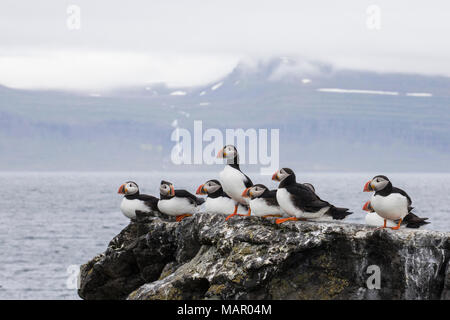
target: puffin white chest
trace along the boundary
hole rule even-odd
[[[205,202],[204,207],[206,212],[215,213],[226,214],[230,214],[234,209],[234,201],[230,198],[224,197],[220,197],[214,198],[208,197]]]
[[[298,208],[294,205],[292,200],[291,195],[287,190],[286,188],[278,188],[276,195],[277,201],[280,206],[288,215],[293,216],[299,218],[299,217],[303,217],[303,211],[299,208]]]
[[[175,216],[186,214],[194,214],[196,211],[196,204],[191,202],[188,198],[178,197],[174,197],[169,199],[162,199],[158,201],[158,209],[163,213],[168,215]]]
[[[131,200],[124,197],[121,203],[120,208],[123,214],[127,217],[131,219],[132,219],[136,218],[136,214],[135,211],[150,212],[150,207],[146,206],[144,202],[138,199],[131,199]]]
[[[373,195],[371,199],[371,204],[376,213],[380,216],[385,219],[394,220],[403,219],[408,213],[408,202],[407,198],[402,195],[398,193],[392,193],[386,196]]]
[[[234,168],[227,164],[224,169],[220,173],[220,178],[221,182],[224,192],[230,196],[234,200],[242,204],[247,204],[249,200],[246,198],[242,198],[242,194],[246,187],[244,182],[246,178],[244,174],[238,170]]]
[[[251,209],[251,215],[257,216],[262,217],[260,216],[271,215],[283,215],[284,212],[282,211],[280,207],[276,206],[269,206],[263,198],[256,198],[251,200],[249,204]]]

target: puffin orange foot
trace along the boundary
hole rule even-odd
[[[276,219],[276,224],[280,224],[285,222],[288,221],[295,221],[299,220],[295,217],[288,217],[290,218]]]
[[[232,217],[237,215],[237,213],[233,213],[229,215],[228,215],[225,220],[226,220],[226,221]]]
[[[227,221],[227,220],[233,216],[237,215],[238,205],[239,204],[236,204],[234,210],[234,212],[228,216],[227,216],[225,220]]]
[[[393,227],[390,228],[393,230],[398,230],[399,229],[402,222],[402,219],[400,219],[397,226]]]
[[[185,214],[177,216],[176,217],[176,221],[179,222],[182,220],[187,217],[192,216],[192,214]]]

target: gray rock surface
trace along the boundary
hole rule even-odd
[[[204,213],[187,218],[178,223],[160,216],[145,215],[138,212],[137,221],[131,223],[111,241],[106,251],[81,267],[81,285],[78,294],[84,299],[450,299],[450,233],[422,230],[376,230],[372,227],[341,222],[288,222],[277,226],[273,220],[254,217],[234,217],[226,222],[224,216]],[[367,281],[373,274],[367,270],[372,264],[380,267],[380,289],[368,288]]]

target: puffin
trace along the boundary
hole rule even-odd
[[[277,219],[275,223],[279,224],[291,220],[298,220],[317,219],[326,215],[336,220],[344,219],[347,215],[351,214],[347,208],[338,208],[332,205],[328,202],[320,199],[310,187],[296,182],[296,177],[294,171],[288,168],[282,168],[273,174],[272,179],[280,182],[276,195],[277,200],[281,208],[292,217],[281,219]]]
[[[185,190],[175,190],[173,184],[170,182],[162,180],[160,186],[160,199],[158,202],[158,207],[159,211],[167,215],[176,216],[176,221],[179,222],[186,217],[191,216],[197,212],[197,206],[201,205],[205,199],[199,198]]]
[[[380,229],[383,229],[388,227],[394,230],[398,230],[403,222],[404,223],[411,228],[417,228],[429,222],[425,221],[429,218],[420,218],[411,212],[413,210],[411,198],[404,190],[394,187],[388,177],[383,175],[378,175],[365,183],[363,190],[365,192],[374,192],[370,200],[364,205],[363,210],[376,212],[384,221]],[[388,220],[396,222],[396,225],[392,227],[387,225]]]
[[[229,195],[235,202],[234,212],[227,217],[226,220],[237,214],[239,204],[246,206],[248,207],[249,199],[242,196],[244,190],[254,185],[251,180],[251,179],[240,170],[239,163],[239,156],[236,147],[232,145],[225,145],[218,153],[217,158],[226,158],[227,163],[224,169],[220,173],[220,179],[222,187],[225,193]],[[250,216],[251,212],[251,208],[249,208],[246,215]]]
[[[140,211],[148,213],[152,211],[158,211],[157,206],[159,199],[153,196],[144,194],[140,194],[138,184],[132,181],[128,181],[121,185],[118,190],[118,194],[123,194],[124,196],[120,206],[122,213],[127,217],[133,221],[136,217],[136,211]]]
[[[234,209],[235,205],[235,201],[227,194],[223,190],[221,183],[217,180],[213,179],[206,182],[198,187],[195,194],[202,195],[207,195],[204,205],[204,210],[207,212],[221,214],[227,214]],[[240,204],[237,212],[244,213],[248,212],[248,208]]]
[[[255,184],[255,185],[244,190],[241,196],[250,198],[249,204],[251,211],[251,215],[265,218],[272,217],[281,217],[286,214],[280,207],[277,200],[276,196],[277,190],[269,190],[265,185],[261,184]]]
[[[365,217],[365,223],[372,226],[380,226],[384,224],[384,219],[376,213],[371,204],[370,200],[363,205],[363,210],[368,212]],[[425,221],[429,218],[421,218],[411,212],[409,212],[402,221],[401,226],[405,226],[407,228],[419,228],[424,225],[428,224],[429,222]],[[398,222],[393,221],[388,219],[386,225],[388,228],[397,226]]]

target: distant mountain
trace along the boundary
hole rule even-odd
[[[177,170],[197,170],[210,169],[206,166],[174,166],[169,159],[174,143],[169,139],[176,126],[192,129],[193,120],[203,120],[203,128],[217,128],[221,130],[237,128],[280,128],[280,147],[281,165],[294,167],[301,171],[449,171],[450,147],[450,78],[403,74],[385,74],[348,70],[337,70],[329,65],[283,57],[264,61],[242,62],[226,77],[204,86],[180,88],[169,88],[164,83],[131,88],[122,88],[108,92],[79,93],[55,91],[16,90],[0,86],[0,170],[155,170],[163,168]]]

